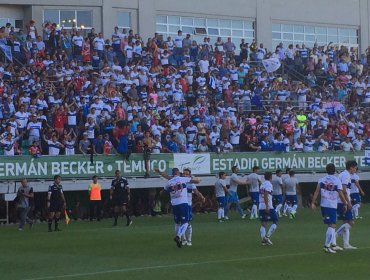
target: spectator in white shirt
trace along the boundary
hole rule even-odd
[[[103,59],[104,55],[104,50],[105,42],[102,33],[99,33],[98,37],[96,37],[93,41],[93,43],[95,51],[97,51],[98,54],[100,59]]]
[[[351,142],[350,143],[351,138],[350,137],[346,137],[346,140],[345,141],[341,143],[341,147],[343,151],[347,152],[352,151],[354,152],[354,148]]]

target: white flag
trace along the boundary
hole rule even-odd
[[[12,50],[10,46],[4,44],[0,44],[0,46],[4,53],[6,57],[9,61],[13,62],[12,55]]]
[[[268,73],[273,72],[274,72],[280,68],[281,64],[278,58],[269,58],[271,59],[262,60],[262,63],[264,67]]]

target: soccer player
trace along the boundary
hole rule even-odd
[[[275,174],[276,174],[273,178],[271,182],[273,189],[272,196],[273,194],[273,200],[275,207],[276,212],[280,218],[281,216],[281,209],[283,205],[283,187],[282,174],[282,170],[278,169]]]
[[[265,181],[261,184],[260,188],[259,197],[259,215],[261,223],[260,232],[262,243],[262,245],[274,245],[270,239],[271,235],[273,234],[277,227],[278,217],[272,203],[272,194],[273,188],[271,183],[272,177],[272,173],[267,171],[264,175]],[[266,235],[266,228],[269,220],[273,222]]]
[[[321,202],[320,200],[321,211],[324,223],[328,226],[326,233],[325,244],[323,250],[328,253],[336,253],[337,250],[343,249],[336,245],[336,232],[335,232],[337,216],[337,197],[339,196],[342,201],[346,203],[343,192],[342,185],[338,177],[335,176],[335,172],[336,172],[334,164],[331,163],[326,166],[327,175],[319,179],[316,189],[313,196],[311,207],[312,209],[316,209],[316,201],[320,193],[321,197]]]
[[[130,198],[130,191],[129,184],[126,178],[122,177],[120,170],[115,170],[115,176],[116,176],[114,180],[112,180],[110,192],[110,198],[112,202],[114,209],[114,222],[113,226],[117,226],[117,221],[120,214],[125,214],[127,221],[126,226],[131,226],[133,222],[130,218],[128,211],[128,205]]]
[[[192,246],[192,226],[190,222],[191,222],[193,218],[192,211],[192,199],[193,193],[201,199],[203,203],[205,202],[205,198],[204,197],[197,189],[196,185],[193,183],[188,183],[186,184],[187,188],[188,206],[189,220],[187,229],[185,233],[182,237],[182,245]],[[191,170],[187,168],[186,167],[183,171],[183,176],[186,177],[190,177],[191,179]]]
[[[250,185],[249,190],[249,194],[251,198],[253,204],[252,206],[250,219],[256,219],[258,218],[258,214],[259,194],[259,187],[261,183],[261,181],[258,174],[259,168],[258,166],[254,166],[252,169],[252,173],[247,176],[247,183]]]
[[[48,191],[47,202],[47,206],[49,211],[48,224],[48,231],[52,233],[52,224],[54,218],[54,231],[61,231],[58,226],[58,222],[62,211],[66,207],[66,203],[61,183],[61,176],[55,174],[54,178],[54,182],[53,184],[49,186]]]
[[[173,168],[172,173],[173,177],[168,181],[164,188],[164,189],[170,193],[171,200],[176,228],[175,226],[176,235],[174,239],[177,245],[177,247],[182,248],[182,243],[181,238],[185,233],[188,227],[189,223],[188,199],[187,188],[186,184],[191,183],[196,184],[200,182],[200,180],[196,178],[184,177],[180,177],[180,172],[178,168]]]
[[[226,173],[224,172],[219,172],[219,180],[218,178],[215,184],[215,191],[216,197],[218,204],[217,216],[219,222],[223,222],[223,220],[225,216],[224,214],[226,205],[226,195],[229,191],[226,186],[226,182],[225,181],[226,177]]]
[[[237,173],[239,170],[237,166],[233,166],[232,169],[232,174],[230,178],[230,185],[228,194],[227,199],[227,204],[225,208],[225,219],[228,220],[229,218],[227,215],[228,212],[231,204],[236,204],[237,209],[242,219],[245,219],[246,215],[247,214],[244,214],[243,210],[240,205],[239,198],[237,194],[237,189],[238,185],[243,185],[247,183],[246,181],[240,180],[239,175],[238,177]]]
[[[281,178],[282,178],[283,184],[284,186],[285,184],[285,180],[288,178],[290,178],[289,173],[292,169],[288,167],[287,167],[285,171],[285,175],[284,173]],[[285,200],[283,206],[283,212],[282,214],[283,216],[287,216],[288,205]]]
[[[343,191],[343,195],[345,200],[338,199],[338,204],[337,211],[338,219],[343,220],[343,224],[338,229],[336,232],[337,235],[343,237],[343,249],[358,249],[349,243],[350,235],[350,229],[354,224],[353,216],[352,211],[352,205],[350,199],[351,175],[355,173],[357,169],[357,162],[353,160],[346,162],[346,170],[345,170],[339,174],[339,179],[341,180]]]
[[[352,209],[353,215],[355,219],[362,219],[361,215],[360,217],[359,214],[359,209],[361,205],[361,196],[364,196],[364,192],[361,187],[359,181],[359,177],[357,173],[355,173],[351,175],[351,187],[350,192],[351,190],[350,198],[351,196]]]
[[[295,217],[298,205],[297,202],[298,202],[297,195],[297,191],[299,191],[299,183],[296,177],[295,176],[295,171],[291,170],[289,172],[289,178],[285,179],[284,183],[285,183],[286,204],[288,205],[288,211],[290,218],[290,219],[294,219]]]

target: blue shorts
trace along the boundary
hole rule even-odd
[[[220,197],[217,197],[217,201],[220,208],[225,207],[226,205],[226,197],[224,196]]]
[[[193,220],[192,207],[191,205],[188,205],[188,215],[189,221],[192,221]]]
[[[360,204],[361,202],[361,197],[359,193],[352,193],[351,195],[350,193],[351,201],[352,205]]]
[[[297,195],[286,195],[286,203],[290,204],[292,206],[297,204]]]
[[[275,205],[275,206],[281,204],[282,204],[283,200],[283,196],[281,195],[273,195],[273,201]]]
[[[353,220],[353,215],[352,211],[347,209],[348,210],[344,211],[344,204],[340,203],[338,203],[337,208],[337,212],[338,220],[342,220],[347,221]]]
[[[321,211],[324,223],[325,224],[336,224],[337,218],[337,209],[333,208],[323,207],[321,207]]]
[[[239,198],[236,192],[232,191],[229,191],[229,193],[227,197],[227,203],[239,203]]]
[[[188,222],[189,222],[189,208],[187,203],[185,203],[183,204],[175,205],[172,207],[173,209],[174,220],[176,224],[182,224]]]
[[[250,194],[253,205],[258,205],[259,203],[259,192],[250,192]]]
[[[278,221],[278,217],[276,212],[275,209],[270,209],[268,214],[267,212],[266,214],[265,210],[259,210],[259,217],[261,222],[264,222],[271,221],[275,223]]]

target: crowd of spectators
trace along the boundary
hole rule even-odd
[[[307,48],[303,45],[277,46],[275,51],[270,52],[261,44],[218,39],[213,45],[206,36],[203,42],[195,42],[190,35],[179,31],[177,36],[165,38],[158,33],[146,41],[131,30],[120,30],[116,27],[111,34],[98,33],[94,30],[63,29],[47,21],[39,31],[31,20],[24,30],[16,30],[9,24],[0,28],[0,43],[11,47],[13,62],[3,56],[0,66],[0,114],[1,126],[0,141],[4,156],[27,154],[37,157],[42,155],[81,154],[143,153],[214,152],[225,153],[239,151],[317,151],[337,150],[350,151],[363,149],[370,138],[370,114],[367,108],[370,103],[370,89],[369,70],[370,52],[360,55],[357,49],[332,44]],[[282,64],[278,71],[271,73],[266,72],[261,63],[264,58],[279,58]]]

